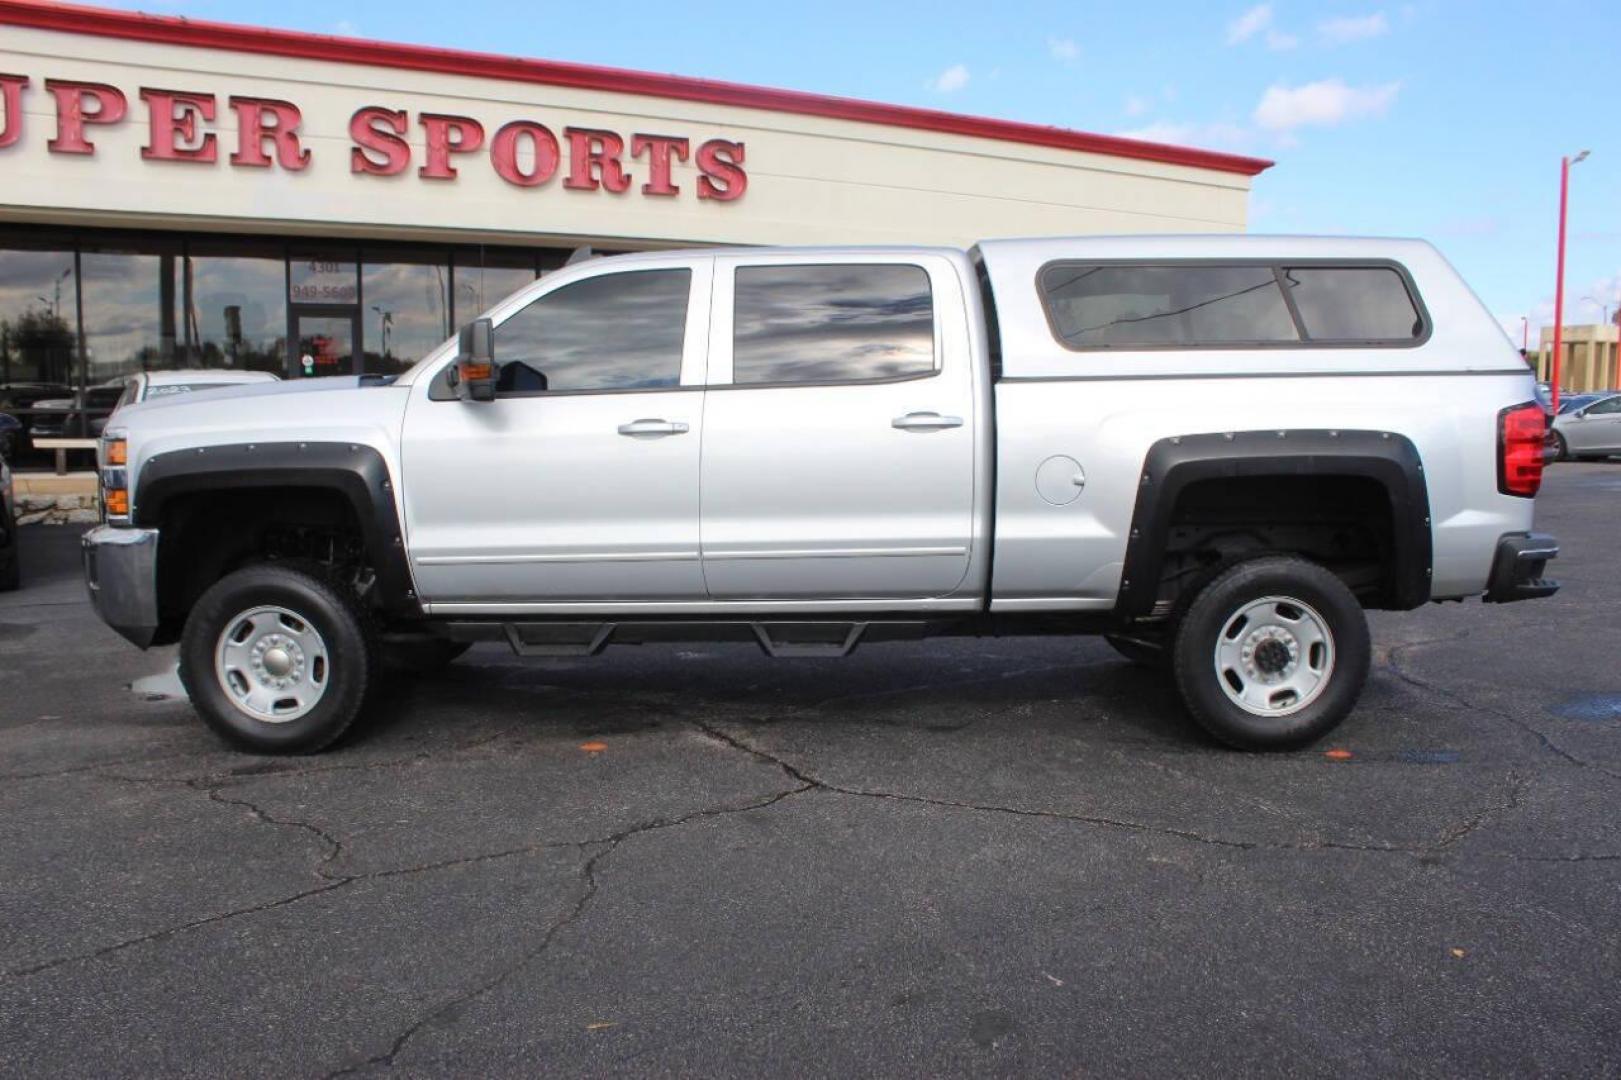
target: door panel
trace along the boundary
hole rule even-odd
[[[404,501],[412,562],[419,590],[428,602],[480,604],[704,599],[699,547],[699,458],[702,438],[704,349],[708,334],[709,258],[698,258],[618,272],[584,268],[559,272],[496,310],[495,346],[502,394],[491,402],[456,401],[441,376],[414,386],[403,438]],[[644,286],[657,271],[677,270],[689,286],[672,292],[668,274],[652,290]]]
[[[903,296],[887,308],[876,304],[872,328],[860,328],[863,274],[851,285],[828,279],[797,288],[790,274],[761,287],[753,301],[745,271],[763,266],[812,268],[821,260],[804,256],[719,258],[711,365],[713,381],[730,382],[733,372],[758,383],[711,388],[704,419],[702,503],[704,571],[710,596],[720,599],[922,599],[949,595],[964,581],[973,547],[976,416],[959,283],[949,267],[925,258],[922,276],[922,336],[917,335],[917,304]],[[761,335],[791,340],[779,369],[784,376],[843,377],[843,382],[786,384],[761,361],[771,353],[752,344]],[[819,350],[803,346],[821,332],[812,323],[819,308],[830,312],[825,322],[849,344]],[[861,356],[904,356],[897,366],[874,368],[901,373],[859,382]],[[937,370],[919,376],[905,374],[921,348]],[[892,258],[839,259],[840,266],[899,265]]]

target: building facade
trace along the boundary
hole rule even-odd
[[[1561,336],[1562,352],[1560,378],[1562,392],[1581,393],[1621,389],[1621,347],[1618,343],[1621,328],[1614,324],[1563,325]],[[1553,327],[1544,327],[1540,332],[1540,340],[1535,362],[1538,381],[1552,382]]]
[[[585,246],[601,251],[726,244],[861,243],[969,244],[988,235],[1242,231],[1250,182],[1268,161],[982,118],[694,79],[311,35],[26,0],[0,0],[0,410],[28,415],[41,395],[79,394],[88,415],[96,386],[142,369],[236,367],[294,376],[403,370],[479,311]]]

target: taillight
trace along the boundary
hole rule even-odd
[[[1498,416],[1498,489],[1502,494],[1530,498],[1536,495],[1540,487],[1544,464],[1544,446],[1547,429],[1547,415],[1539,403],[1530,402],[1503,409]]]

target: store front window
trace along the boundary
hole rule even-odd
[[[361,286],[365,373],[395,374],[405,370],[446,340],[452,332],[449,308],[450,263],[447,252],[367,252]]]
[[[267,371],[282,375],[286,366],[287,304],[287,263],[280,243],[192,240],[185,265],[186,351],[185,367]]]
[[[0,411],[13,412],[24,387],[41,386],[64,394],[76,380],[74,372],[77,337],[77,289],[74,250],[37,250],[8,246],[0,240]]]
[[[470,321],[496,303],[520,288],[533,282],[538,274],[535,253],[478,247],[456,250],[454,267],[456,288],[453,324],[458,325]]]
[[[171,368],[175,364],[177,335],[177,305],[176,278],[179,244],[173,243],[170,250],[161,250],[157,244],[81,247],[80,264],[87,384],[94,387],[121,381],[121,377],[135,372]]]

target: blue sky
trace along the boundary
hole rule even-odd
[[[1621,2],[1614,0],[1351,2],[1206,2],[884,3],[819,0],[815,3],[574,2],[459,0],[451,4],[400,0],[285,0],[271,7],[242,0],[162,0],[122,5],[198,17],[726,79],[1240,151],[1278,162],[1257,179],[1251,201],[1251,232],[1417,235],[1436,241],[1518,339],[1520,315],[1551,322],[1559,157],[1586,148],[1594,155],[1573,171],[1566,322],[1598,321],[1591,295],[1615,310],[1621,290]]]

